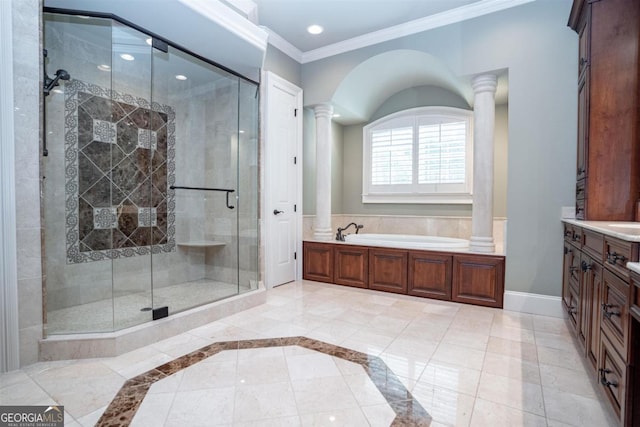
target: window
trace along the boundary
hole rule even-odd
[[[366,126],[363,135],[364,146],[363,155],[363,203],[471,203],[472,177],[472,144],[471,129],[472,111],[445,107],[423,107],[396,113],[378,120]]]

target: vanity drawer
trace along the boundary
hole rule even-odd
[[[605,269],[603,275],[600,311],[600,323],[602,334],[606,336],[614,347],[626,362],[627,359],[629,330],[629,302],[630,288],[628,284],[620,278],[611,272]]]
[[[604,244],[604,236],[599,233],[585,229],[582,231],[583,235],[583,251],[585,251],[599,262],[603,262]]]
[[[572,233],[570,238],[570,242],[575,246],[579,248],[582,248],[583,242],[583,229],[580,227],[574,225],[573,227],[572,225]]]
[[[603,335],[600,350],[600,362],[598,372],[598,383],[602,386],[604,393],[610,401],[619,421],[624,413],[625,408],[627,373],[626,364],[617,353],[609,340]]]
[[[624,241],[608,236],[604,236],[604,260],[606,268],[607,268],[615,272],[622,277],[628,280],[629,276],[629,271],[626,267],[627,262],[638,260],[638,243]]]

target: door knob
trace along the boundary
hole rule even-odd
[[[273,213],[274,215],[278,215],[282,213],[283,213],[285,212],[280,210],[274,209]]]

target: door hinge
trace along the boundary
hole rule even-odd
[[[294,204],[294,212],[297,212],[297,206],[298,205]]]
[[[294,260],[297,260],[297,252],[294,252]]]
[[[294,156],[293,161],[294,165],[297,164],[297,158],[298,157]]]
[[[294,117],[297,117],[297,113],[298,109],[296,107],[294,110]]]

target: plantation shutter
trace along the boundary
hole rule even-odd
[[[413,126],[379,130],[373,131],[371,135],[371,181],[372,185],[385,185],[412,184],[413,178]]]
[[[458,122],[440,123],[419,126],[418,147],[418,184],[464,184],[466,175],[466,145],[467,123],[463,121]]]

